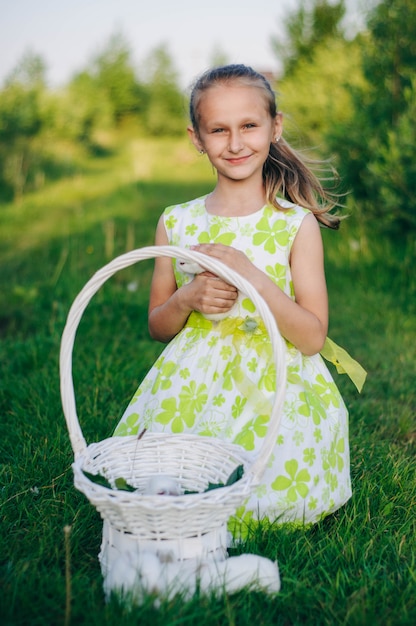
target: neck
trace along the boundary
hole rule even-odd
[[[240,181],[227,181],[227,184],[222,184],[219,180],[217,185],[206,201],[206,208],[211,214],[233,217],[248,215],[260,210],[266,203],[266,196],[263,184],[245,184]]]

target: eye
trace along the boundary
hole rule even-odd
[[[222,133],[224,129],[222,128],[216,128],[212,129],[211,133]]]
[[[254,123],[246,123],[244,126],[244,127],[249,129],[251,128],[255,128],[256,126],[256,124]]]

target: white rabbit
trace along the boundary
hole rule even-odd
[[[112,591],[125,597],[130,597],[131,601],[138,604],[142,602],[145,592],[150,593],[150,584],[143,584],[141,568],[139,566],[139,553],[131,551],[122,551],[113,562],[104,578],[104,584],[103,584],[105,595],[108,601]],[[142,556],[142,566],[144,565],[147,572],[147,580],[151,581],[158,578],[160,567],[159,560],[155,554],[149,553],[145,564]]]
[[[277,562],[272,561],[264,557],[252,554],[243,554],[239,556],[232,557],[220,562],[205,561],[200,570],[200,585],[201,591],[205,593],[214,592],[218,595],[223,592],[230,594],[246,588],[253,590],[262,591],[269,594],[274,594],[279,592],[281,584]]]
[[[114,561],[104,579],[104,591],[108,601],[112,591],[116,593],[135,604],[142,604],[145,595],[153,594],[159,597],[155,601],[155,606],[160,605],[160,599],[170,599],[179,593],[186,599],[190,599],[195,594],[199,567],[195,559],[181,561],[161,562],[156,553],[148,550],[122,552]]]
[[[159,597],[155,601],[156,607],[160,602],[160,598],[169,599],[180,593],[186,601],[192,598],[199,586],[200,593],[207,595],[213,593],[218,596],[223,593],[230,594],[246,589],[261,591],[272,595],[278,593],[281,585],[277,562],[252,554],[245,554],[220,561],[212,559],[190,559],[182,561],[161,562],[156,553],[149,551],[139,551],[135,552],[124,552],[115,560],[104,581],[104,589],[108,599],[112,590],[131,598],[134,603],[142,603],[145,594],[154,594]]]
[[[197,262],[187,261],[178,258],[177,264],[178,268],[183,272],[190,275],[197,275],[207,270],[203,269]],[[206,318],[212,321],[219,321],[229,316],[232,316],[237,307],[236,302],[231,309],[224,313],[203,314],[205,318]]]
[[[156,474],[149,477],[149,479],[146,484],[143,494],[146,495],[168,495],[177,496],[182,494],[179,483],[173,478],[169,476],[161,474]]]

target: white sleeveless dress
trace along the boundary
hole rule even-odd
[[[192,313],[182,331],[171,340],[139,386],[114,433],[119,436],[139,433],[144,428],[154,432],[191,433],[222,438],[240,445],[255,455],[266,433],[276,384],[271,348],[263,323],[250,300],[240,294],[231,316],[220,322],[213,322],[196,312]],[[285,405],[277,441],[261,483],[247,502],[237,511],[234,522],[244,523],[267,517],[271,521],[308,523],[315,522],[342,506],[351,496],[348,431],[348,413],[338,390],[320,354],[306,356],[286,341],[288,374]],[[208,214],[204,197],[179,205],[168,207],[163,213],[169,244],[186,248],[197,243],[217,242],[240,249],[289,296],[294,297],[289,261],[290,251],[299,228],[308,210],[281,200],[286,210],[280,212],[269,205],[250,215],[239,217],[222,217]],[[191,280],[191,276],[180,271],[174,259],[173,264],[178,287]]]

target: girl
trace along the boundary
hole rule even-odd
[[[189,135],[198,152],[206,154],[217,174],[217,183],[211,194],[164,210],[157,227],[156,244],[192,248],[218,259],[248,279],[268,303],[287,345],[288,380],[285,407],[277,443],[260,486],[238,514],[238,518],[248,522],[252,517],[283,521],[314,522],[343,505],[351,497],[347,409],[319,353],[327,337],[328,306],[319,223],[337,229],[340,219],[328,212],[334,205],[314,175],[282,137],[282,114],[277,112],[274,93],[264,77],[244,65],[230,65],[207,71],[196,83],[191,94]],[[187,432],[224,438],[256,453],[266,432],[275,389],[275,376],[270,345],[265,328],[252,303],[232,286],[208,272],[192,276],[181,270],[177,262],[163,256],[156,259],[149,304],[149,327],[152,338],[169,343],[141,384],[116,429],[115,435],[135,434],[146,428],[153,431]],[[226,315],[232,308],[232,314],[221,321],[212,321],[211,314]]]

